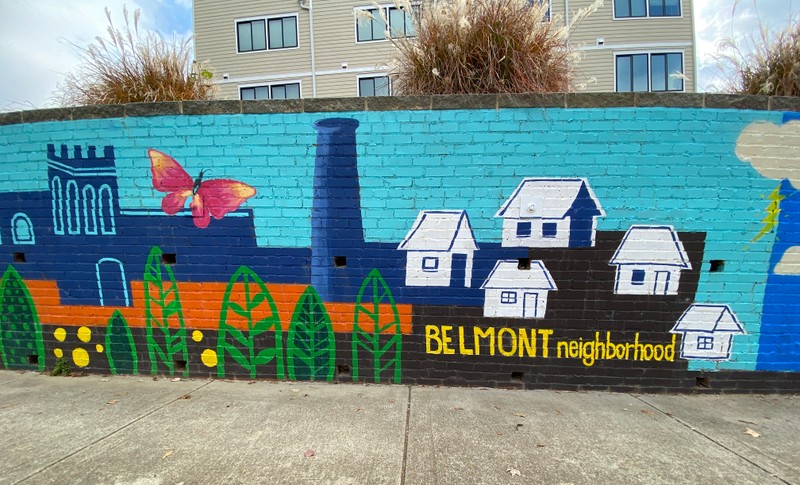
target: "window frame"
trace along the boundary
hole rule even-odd
[[[353,7],[353,12],[354,20],[353,24],[354,30],[354,38],[355,44],[367,44],[377,42],[387,42],[393,39],[400,38],[402,37],[393,37],[391,34],[391,16],[389,10],[391,9],[400,10],[395,4],[379,4],[377,5],[369,5]],[[359,19],[357,16],[356,12],[360,10],[377,10],[379,9],[384,10],[384,13],[388,21],[385,32],[389,32],[389,36],[383,35],[385,36],[381,39],[359,40],[358,29]],[[421,7],[421,4],[417,3],[411,3],[412,15]],[[416,37],[416,31],[413,35],[404,37]]]
[[[421,267],[424,272],[438,272],[440,259],[439,257],[431,256],[423,256],[422,260]],[[431,267],[426,264],[430,262],[434,263]]]
[[[302,80],[298,79],[294,80],[285,80],[273,82],[268,82],[252,84],[243,84],[237,86],[240,101],[253,101],[251,100],[246,100],[242,98],[242,89],[252,89],[262,87],[268,88],[267,89],[269,97],[266,99],[253,99],[258,101],[269,100],[277,100],[272,97],[272,91],[274,86],[282,86],[294,84],[298,84],[299,94],[300,98],[276,98],[279,100],[284,100],[303,99],[303,93]]]
[[[617,16],[616,6],[617,0],[611,0],[612,8],[612,20],[617,21],[633,21],[645,19],[679,19],[684,17],[684,13],[683,0],[678,0],[679,15],[662,15],[650,16],[650,2],[653,0],[644,0],[645,4],[645,16]],[[634,0],[626,0],[629,2]]]
[[[532,231],[532,221],[518,220],[515,229],[515,236],[518,238],[528,238],[532,237],[533,232]],[[527,226],[527,232],[522,233],[519,228]]]
[[[18,212],[13,215],[11,221],[12,242],[16,245],[35,245],[35,233],[32,221],[28,215],[22,212]],[[20,220],[26,222],[29,235],[29,239],[23,239],[19,238],[19,234],[17,224]]]
[[[558,222],[542,222],[542,238],[556,238],[558,234]]]
[[[623,92],[627,93],[632,92],[679,93],[683,93],[687,92],[687,79],[680,79],[681,83],[681,90],[665,90],[653,91],[652,59],[652,55],[660,55],[679,54],[681,57],[681,75],[686,76],[686,53],[684,49],[674,50],[676,49],[657,49],[659,50],[637,51],[623,51],[613,52],[613,68],[614,90],[615,93]],[[621,57],[635,56],[636,55],[647,55],[647,91],[619,91],[618,68],[618,59]],[[667,73],[667,86],[670,77]]]
[[[293,13],[274,14],[234,19],[234,29],[235,43],[234,50],[237,55],[245,55],[257,53],[284,51],[300,48],[300,24],[298,11]],[[270,48],[269,43],[269,21],[279,19],[289,18],[291,17],[295,18],[295,30],[296,46],[290,47]],[[243,22],[264,21],[265,43],[265,48],[256,50],[242,51],[239,50],[239,38],[238,25]]]
[[[697,337],[697,350],[703,350],[705,351],[714,349],[714,335],[706,336],[708,335],[702,335]]]
[[[517,304],[518,300],[518,296],[516,291],[502,290],[500,294],[500,304]]]
[[[365,96],[361,94],[361,81],[365,79],[369,79],[386,78],[388,86],[388,92],[387,96],[392,96],[392,84],[390,76],[386,73],[372,73],[368,74],[356,75],[356,90],[358,97],[383,97],[378,95],[370,96]],[[373,84],[373,91],[374,89],[374,82]]]
[[[630,284],[636,286],[642,286],[645,284],[646,276],[646,270],[640,269],[632,269],[631,274],[631,279]],[[642,278],[638,278],[639,275]]]

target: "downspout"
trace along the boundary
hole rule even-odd
[[[299,6],[309,12],[309,25],[310,47],[311,74],[312,80],[312,97],[317,98],[316,89],[316,77],[315,54],[314,29],[313,12],[313,0],[308,0],[305,5],[302,0],[298,0]]]

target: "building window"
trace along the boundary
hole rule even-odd
[[[709,350],[713,349],[714,340],[714,336],[699,336],[697,340],[697,350]]]
[[[422,263],[422,267],[423,271],[430,272],[434,272],[438,271],[439,261],[439,257],[423,257]]]
[[[97,235],[97,196],[94,187],[90,185],[86,185],[83,189],[83,207],[84,225],[85,233],[91,235]]]
[[[388,76],[379,76],[377,77],[362,77],[358,79],[358,93],[360,97],[385,96],[390,96],[390,81]]]
[[[247,52],[293,48],[298,47],[298,39],[297,16],[292,15],[280,17],[242,21],[236,23],[237,41],[237,48],[240,53]]]
[[[255,100],[278,99],[300,99],[301,96],[299,83],[288,83],[284,84],[275,84],[269,85],[248,87],[240,88],[240,98],[243,100]]]
[[[548,238],[552,238],[556,237],[557,233],[557,223],[543,223],[542,228],[542,233],[543,237]]]
[[[107,184],[100,187],[98,201],[100,225],[100,230],[101,234],[108,235],[116,234],[115,221],[115,211],[114,202],[111,189]]]
[[[66,202],[65,200],[66,210],[67,228],[69,234],[80,234],[81,228],[79,210],[79,196],[77,183],[73,180],[68,180],[66,187]]]
[[[531,236],[531,224],[530,220],[525,222],[517,222],[516,235],[518,238],[529,237]]]
[[[14,244],[35,244],[35,238],[32,223],[29,217],[23,213],[16,213],[12,219],[12,237]]]
[[[290,17],[274,18],[268,20],[269,45],[269,49],[278,49],[298,47],[297,22],[297,17],[291,16]]]
[[[517,293],[513,291],[502,291],[500,300],[502,304],[517,304]]]
[[[238,52],[249,52],[262,50],[266,50],[266,22],[263,20],[255,20],[251,21],[237,22],[237,32]]]
[[[631,283],[633,285],[642,285],[644,284],[645,276],[645,270],[632,270]]]
[[[356,36],[357,42],[364,42],[386,40],[386,35],[387,27],[385,19],[388,19],[389,25],[388,29],[392,38],[407,37],[411,37],[415,35],[413,23],[413,15],[416,8],[412,6],[412,12],[408,12],[404,9],[393,6],[382,6],[379,8],[372,8],[364,9],[358,8],[355,10],[356,20]]]
[[[629,54],[616,56],[616,92],[642,92],[651,91],[660,92],[684,90],[683,71],[683,55],[679,53],[661,53],[651,54],[644,53],[640,54]]]
[[[614,18],[633,18],[656,17],[669,17],[681,15],[680,0],[614,0]]]

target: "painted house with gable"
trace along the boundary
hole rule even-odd
[[[454,286],[471,287],[471,283],[474,251],[479,250],[466,212],[462,210],[424,210],[419,213],[412,227],[397,249],[406,252],[406,270],[405,285],[410,286],[438,286],[443,287]]]
[[[679,287],[681,272],[692,268],[689,258],[673,226],[658,226],[634,225],[629,228],[609,263],[617,267],[614,294],[639,295],[677,295]]]
[[[597,218],[606,215],[586,179],[580,178],[525,178],[494,216],[503,218],[502,247],[564,247],[577,248],[594,246]]]
[[[501,317],[544,318],[546,310],[549,291],[557,290],[554,280],[542,261],[538,260],[530,261],[530,269],[520,269],[518,260],[499,260],[481,287],[485,290],[484,309],[484,317]]]
[[[682,335],[681,358],[688,359],[719,360],[726,360],[730,358],[733,336],[745,334],[744,329],[728,305],[698,304],[693,304],[684,312],[670,332]]]

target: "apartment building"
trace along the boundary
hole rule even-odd
[[[222,99],[282,99],[319,97],[379,96],[392,94],[387,68],[394,48],[386,33],[393,37],[415,35],[410,14],[390,3],[376,3],[368,0],[193,0],[196,59],[210,63],[214,70],[214,82],[219,85],[218,97]],[[583,53],[575,82],[580,91],[621,91],[695,92],[695,52],[691,0],[605,0],[604,5],[578,25],[570,34],[570,43]],[[591,5],[594,0],[540,0],[550,2],[552,21],[571,23],[577,10]]]

